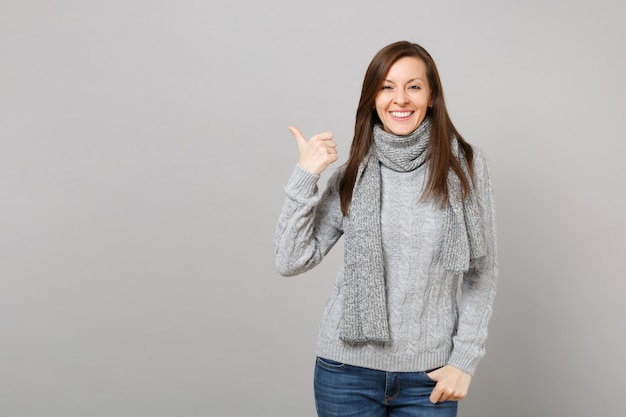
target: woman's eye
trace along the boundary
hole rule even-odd
[[[384,90],[388,90],[392,89],[392,86],[387,85],[383,85],[381,89]]]
[[[409,89],[412,89],[417,90],[421,89],[421,87],[416,85],[412,85],[414,86],[410,86]]]

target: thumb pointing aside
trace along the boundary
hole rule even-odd
[[[307,141],[306,140],[299,129],[298,128],[293,126],[289,126],[288,128],[297,141],[298,148],[301,149],[307,145]]]
[[[299,164],[301,168],[313,174],[318,175],[328,167],[332,163],[338,159],[336,149],[336,144],[333,140],[333,136],[331,132],[326,132],[315,135],[308,142],[299,129],[293,126],[289,126],[288,128],[297,141],[299,152]]]

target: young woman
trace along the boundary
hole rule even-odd
[[[446,110],[440,78],[431,55],[419,45],[403,41],[390,44],[378,52],[367,69],[356,116],[355,131],[348,161],[334,172],[321,196],[316,186],[321,172],[338,159],[332,132],[320,133],[306,140],[297,128],[289,127],[299,146],[299,160],[285,188],[286,198],[276,231],[276,261],[279,272],[287,276],[299,274],[317,265],[343,234],[344,238],[344,262],[321,321],[316,350],[315,395],[318,416],[456,416],[458,401],[466,396],[471,379],[484,348],[495,293],[497,272],[495,217],[491,182],[484,156],[465,141],[453,125]]]

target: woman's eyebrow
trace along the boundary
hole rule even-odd
[[[407,81],[407,83],[410,83],[418,80],[424,82],[424,80],[418,77],[414,78],[413,78]],[[386,79],[385,82],[386,82],[390,83],[395,84],[395,82],[391,80]]]

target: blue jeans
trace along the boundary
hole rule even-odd
[[[456,417],[458,402],[454,401],[449,401],[433,404],[429,401],[429,397],[436,383],[427,376],[426,372],[388,372],[348,365],[325,359],[317,358],[314,377],[315,399],[318,417]]]

